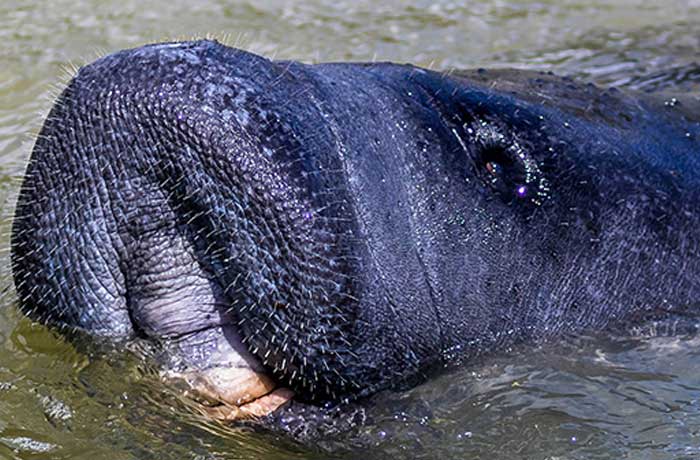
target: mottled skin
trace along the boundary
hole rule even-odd
[[[207,41],[146,46],[113,54],[81,69],[54,106],[37,141],[17,207],[12,243],[15,281],[24,310],[43,321],[117,338],[138,336],[171,344],[190,362],[213,360],[210,348],[187,343],[229,341],[304,400],[335,401],[422,379],[434,366],[510,345],[664,315],[695,313],[700,297],[700,128],[696,101],[643,98],[543,74],[509,71],[442,74],[410,66],[384,63],[306,65],[295,62],[277,62]]]

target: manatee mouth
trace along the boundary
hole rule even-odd
[[[294,393],[289,389],[279,385],[252,354],[247,350],[235,328],[229,325],[223,325],[190,334],[172,341],[168,346],[174,348],[169,354],[178,358],[178,363],[168,365],[162,375],[165,380],[184,388],[184,393],[198,402],[197,407],[205,415],[224,421],[261,417],[270,414],[292,399]]]

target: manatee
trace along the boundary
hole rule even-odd
[[[80,69],[55,102],[36,141],[18,199],[11,239],[13,276],[23,312],[64,332],[81,331],[118,344],[139,338],[159,345],[170,357],[162,372],[212,403],[217,416],[229,418],[270,413],[291,399],[317,405],[357,400],[381,390],[415,385],[447,365],[516,345],[665,318],[694,318],[700,302],[700,102],[687,95],[665,96],[606,89],[549,74],[515,70],[435,71],[394,63],[306,63],[272,60],[207,40],[148,45],[111,54]]]

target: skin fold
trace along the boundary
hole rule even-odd
[[[632,95],[545,74],[509,70],[438,73],[407,65],[334,63],[313,65],[273,61],[208,40],[150,45],[109,55],[81,69],[57,100],[45,122],[29,162],[17,206],[12,237],[13,275],[23,310],[40,321],[69,330],[79,329],[117,341],[138,337],[161,344],[171,358],[165,374],[185,382],[222,418],[268,413],[292,398],[313,403],[349,401],[386,388],[415,384],[441,366],[518,343],[539,341],[567,334],[671,316],[697,314],[700,298],[700,104],[690,96]]]

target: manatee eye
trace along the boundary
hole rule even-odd
[[[489,173],[493,176],[498,176],[502,174],[502,168],[500,164],[495,162],[487,162],[486,164],[486,168]]]
[[[497,124],[482,120],[474,124],[466,124],[463,128],[471,142],[467,143],[457,134],[457,138],[472,162],[474,174],[506,204],[520,203],[517,205],[523,209],[529,209],[531,205],[540,206],[551,194],[548,181],[540,166],[536,155],[539,151],[534,150],[532,145],[522,140],[506,127],[501,128]]]
[[[504,200],[509,201],[516,196],[521,197],[527,194],[525,170],[522,164],[519,160],[509,148],[499,143],[489,143],[489,144],[477,146],[477,162],[478,173],[488,185],[501,195]]]

